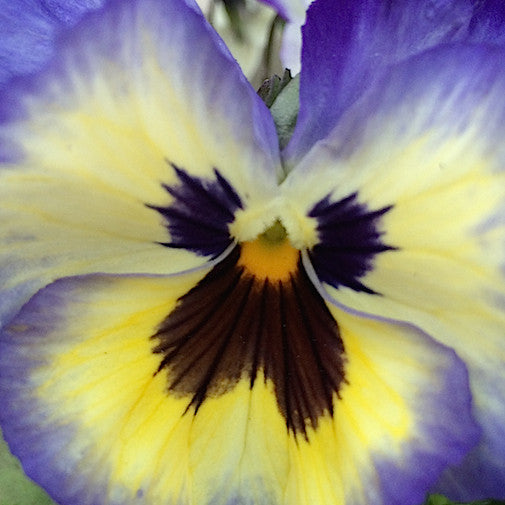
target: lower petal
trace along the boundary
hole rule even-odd
[[[0,336],[0,421],[13,452],[21,459],[28,474],[63,504],[141,504],[228,505],[232,504],[337,505],[361,503],[414,505],[421,501],[427,489],[446,466],[459,461],[474,444],[479,433],[470,414],[470,398],[465,367],[455,354],[413,328],[360,318],[332,309],[346,352],[345,385],[334,395],[332,412],[325,412],[303,432],[290,431],[280,409],[273,382],[260,373],[252,385],[248,375],[210,396],[195,410],[190,397],[169,388],[152,338],[179,299],[201,280],[203,272],[176,278],[92,276],[63,279],[45,288],[30,301]]]
[[[337,309],[330,309],[339,323],[348,361],[346,371],[347,385],[336,402],[334,419],[321,426],[300,450],[299,473],[310,477],[300,480],[300,487],[307,496],[307,503],[370,503],[381,505],[401,505],[421,503],[430,485],[447,465],[460,460],[477,441],[479,433],[470,414],[470,397],[465,367],[453,352],[435,343],[423,333],[409,326],[381,322],[350,315]],[[316,494],[313,482],[321,483]],[[319,473],[318,468],[326,468],[326,473]]]

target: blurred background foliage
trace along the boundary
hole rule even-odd
[[[258,89],[264,80],[275,74],[282,74],[283,70],[279,56],[280,47],[284,22],[272,8],[256,0],[197,0],[202,10],[211,24],[221,36],[254,88]]]

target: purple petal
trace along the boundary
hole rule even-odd
[[[20,0],[16,1],[6,0],[0,0],[0,87],[13,76],[33,72],[42,66],[54,53],[54,42],[57,35],[63,28],[73,25],[87,11],[96,9],[102,5],[104,0],[65,1],[61,0]]]
[[[491,6],[475,13],[470,0],[409,0],[393,3],[383,0],[356,0],[352,2],[341,0],[316,0],[307,12],[307,22],[303,30],[302,69],[300,88],[300,109],[297,126],[285,154],[289,164],[293,164],[310,149],[313,144],[327,135],[347,108],[361,96],[371,83],[385,72],[388,66],[437,45],[467,39],[470,22],[477,25],[493,15]],[[482,38],[492,32],[481,27]],[[474,40],[479,39],[476,33]]]
[[[490,498],[499,499],[505,499],[504,483],[505,479],[505,431],[503,423],[504,413],[503,408],[499,413],[485,412],[492,425],[492,438],[485,434],[480,445],[470,452],[460,465],[450,468],[445,471],[437,484],[429,491],[443,494],[451,500],[465,502]],[[489,379],[493,380],[493,374],[489,373]]]
[[[340,123],[323,142],[317,144],[285,181],[286,196],[306,207],[306,214],[333,187],[332,202],[338,202],[355,193],[360,203],[373,211],[391,208],[380,220],[381,241],[393,248],[374,255],[371,267],[360,280],[376,295],[343,286],[327,289],[338,302],[349,308],[378,317],[407,321],[456,351],[469,370],[475,416],[483,432],[480,446],[445,476],[436,489],[458,500],[480,499],[490,496],[502,499],[505,486],[505,426],[505,349],[503,345],[505,330],[505,152],[502,139],[505,133],[505,109],[502,92],[505,88],[504,49],[485,45],[452,44],[435,48],[396,65],[344,114]]]
[[[501,0],[484,0],[482,1],[474,0],[474,13],[469,26],[469,40],[473,42],[486,43],[496,45],[505,45],[505,3]]]
[[[45,12],[49,13],[52,17],[56,18],[66,25],[71,25],[78,21],[79,18],[88,11],[97,9],[104,5],[107,0],[40,0],[41,7]]]

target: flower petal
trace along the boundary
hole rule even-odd
[[[89,11],[97,9],[104,5],[106,0],[39,0],[41,8],[52,16],[67,24],[73,24],[84,14]]]
[[[474,12],[469,27],[469,40],[475,42],[483,42],[495,45],[505,45],[505,4],[500,0],[488,0],[478,1],[474,0]]]
[[[339,325],[348,361],[346,369],[347,386],[342,389],[340,401],[336,402],[334,420],[316,433],[300,463],[300,473],[311,477],[302,480],[301,488],[305,487],[309,503],[320,503],[317,494],[310,500],[310,480],[326,484],[326,492],[334,491],[334,497],[328,494],[327,503],[350,503],[388,505],[416,504],[422,501],[430,484],[447,464],[458,461],[477,441],[480,434],[470,414],[470,398],[466,369],[453,352],[436,344],[420,331],[410,326],[371,320],[329,307]],[[331,474],[334,458],[339,460],[338,473]],[[318,473],[320,467],[328,468],[326,481]],[[345,500],[338,495],[338,490],[344,488]]]
[[[203,264],[201,255],[216,256],[230,240],[227,229],[236,208],[260,206],[269,199],[276,186],[278,150],[273,120],[214,31],[208,26],[199,12],[181,0],[110,1],[104,9],[91,14],[58,41],[58,55],[41,74],[13,81],[0,97],[0,224],[0,277],[3,288],[0,304],[0,321],[13,312],[38,288],[60,276],[94,272],[119,273],[173,273]],[[184,250],[186,243],[212,224],[219,228],[221,240],[210,247],[211,233],[193,252]],[[181,229],[189,229],[188,236],[181,236]]]
[[[190,397],[167,386],[167,376],[159,367],[161,358],[155,349],[154,334],[182,296],[197,282],[203,273],[174,278],[94,276],[61,279],[37,293],[0,335],[0,419],[7,440],[31,477],[42,485],[63,505],[121,504],[238,505],[254,504],[321,505],[372,503],[379,505],[414,505],[421,501],[427,487],[447,464],[458,461],[475,442],[479,433],[470,415],[470,399],[466,370],[455,354],[411,327],[362,319],[332,308],[345,347],[346,381],[341,391],[333,396],[334,410],[319,417],[317,425],[307,425],[306,434],[289,431],[271,380],[259,377],[252,384],[247,374],[194,408]],[[186,373],[199,373],[197,363]],[[295,352],[285,347],[281,353]]]
[[[468,0],[410,0],[394,3],[384,0],[356,0],[352,2],[344,0],[318,0],[312,4],[307,13],[307,21],[303,31],[302,70],[300,85],[300,109],[297,125],[285,153],[288,165],[293,165],[319,140],[323,139],[335,125],[345,110],[361,96],[371,83],[385,73],[389,66],[437,45],[468,38],[468,29],[473,13],[472,2]]]
[[[467,500],[493,494],[501,499],[505,485],[504,448],[505,389],[503,336],[505,329],[504,299],[505,231],[505,151],[502,140],[505,124],[503,51],[482,47],[446,47],[432,51],[395,67],[366,98],[351,109],[329,138],[317,145],[287,181],[284,191],[301,206],[305,197],[307,215],[314,203],[327,195],[328,201],[339,202],[354,194],[359,205],[375,218],[370,243],[374,248],[374,255],[357,276],[364,290],[342,283],[338,277],[323,277],[334,300],[356,311],[394,320],[408,321],[456,351],[469,367],[476,416],[484,429],[483,445],[472,457],[470,464],[487,466],[489,479],[477,473],[470,478],[464,473],[452,475],[469,494],[454,497]],[[324,246],[323,221],[316,216],[319,238]],[[338,243],[335,249],[334,272],[338,272]]]
[[[55,36],[66,26],[70,26],[75,23],[82,14],[99,7],[103,2],[102,0],[69,1],[55,0],[22,0],[15,2],[8,0],[0,0],[0,32],[2,36],[0,40],[0,88],[12,77],[37,70],[53,54]]]

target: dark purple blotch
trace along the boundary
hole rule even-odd
[[[189,399],[186,413],[192,408],[195,415],[208,398],[220,396],[230,391],[244,378],[249,381],[251,390],[261,375],[264,381],[272,380],[279,410],[285,420],[287,431],[308,439],[308,428],[316,429],[321,417],[334,415],[334,400],[340,397],[340,390],[345,382],[345,352],[338,325],[299,261],[297,268],[285,281],[257,278],[239,263],[240,249],[239,244],[223,261],[218,264],[191,290],[179,299],[175,308],[160,325],[152,339],[157,342],[152,352],[161,355],[158,373],[165,369],[167,376],[167,390],[170,394]]]
[[[214,180],[190,176],[186,171],[170,162],[178,178],[178,183],[173,185],[163,185],[164,189],[173,197],[173,201],[165,207],[146,204],[148,207],[157,211],[165,218],[171,241],[161,243],[164,247],[188,249],[200,255],[215,257],[222,253],[233,241],[228,230],[228,226],[234,219],[235,212],[243,207],[242,201],[229,182],[220,174],[219,170],[214,169]]]
[[[310,211],[308,215],[316,219],[319,243],[314,246],[309,253],[314,268],[320,280],[336,288],[345,286],[356,291],[372,294],[378,294],[359,280],[372,269],[375,256],[382,252],[397,249],[381,242],[380,220],[393,206],[389,206],[373,211],[357,201],[357,192],[337,201],[332,203],[330,194],[318,202]]]

